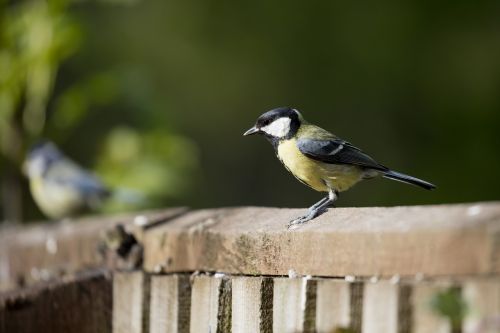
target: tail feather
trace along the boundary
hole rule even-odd
[[[421,187],[428,190],[432,190],[436,188],[436,186],[431,183],[425,181],[405,174],[400,173],[395,171],[389,170],[383,174],[383,177],[386,178],[417,186]]]
[[[136,190],[125,188],[115,188],[111,194],[113,199],[119,202],[127,204],[135,204],[133,205],[143,204],[147,202],[147,200],[146,195],[142,192]]]

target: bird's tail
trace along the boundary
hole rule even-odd
[[[115,188],[111,193],[112,199],[118,202],[125,204],[129,204],[136,205],[145,204],[147,201],[147,197],[143,192],[127,188]]]
[[[431,183],[425,181],[405,174],[400,173],[395,171],[389,170],[383,174],[383,177],[386,178],[398,181],[409,184],[415,185],[423,188],[428,190],[432,190],[436,188],[436,186]]]

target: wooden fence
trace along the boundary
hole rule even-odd
[[[232,332],[419,333],[483,333],[500,332],[500,202],[473,204],[376,208],[344,208],[334,209],[308,224],[293,230],[286,230],[286,223],[303,210],[248,207],[191,211],[181,208],[130,216],[92,217],[70,223],[19,228],[4,228],[0,234],[0,321],[0,332],[77,332],[151,333],[170,332]],[[123,225],[126,233],[121,232],[117,225]]]

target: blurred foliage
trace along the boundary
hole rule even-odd
[[[114,186],[147,191],[155,207],[182,204],[192,206],[261,205],[308,206],[321,195],[307,189],[284,170],[263,138],[242,138],[242,134],[263,111],[279,106],[296,106],[310,122],[317,123],[357,145],[387,166],[436,183],[439,189],[431,193],[390,181],[376,180],[363,183],[340,197],[339,205],[392,205],[491,200],[498,199],[500,154],[495,153],[500,146],[500,47],[499,2],[494,0],[462,1],[380,1],[372,4],[334,1],[270,1],[237,2],[225,0],[65,1],[26,0],[0,3],[0,109],[2,146],[20,161],[25,143],[40,135],[53,139],[74,159],[95,171]],[[127,154],[112,156],[122,140]],[[31,217],[37,216],[31,204],[23,209]],[[9,181],[2,162],[3,183]],[[118,162],[130,154],[129,163]]]
[[[91,74],[81,79],[68,87],[58,95],[55,99],[51,121],[48,125],[48,132],[62,141],[75,129],[96,106],[107,107],[117,99],[119,94],[117,80],[112,73],[98,73],[96,74]]]
[[[118,194],[103,208],[108,211],[125,210],[162,206],[171,199],[179,198],[187,193],[194,179],[198,164],[196,145],[181,135],[175,134],[172,128],[156,121],[155,116],[147,117],[147,114],[158,114],[160,106],[154,104],[156,98],[149,88],[148,77],[143,75],[140,70],[129,67],[85,71],[61,87],[57,87],[56,75],[63,62],[79,50],[85,35],[77,18],[69,12],[76,6],[87,4],[58,0],[34,0],[17,2],[0,2],[0,74],[0,122],[2,166],[12,165],[8,171],[2,168],[3,202],[2,209],[5,220],[19,220],[22,215],[9,207],[15,206],[22,210],[20,202],[24,198],[14,191],[23,185],[26,198],[28,190],[25,182],[20,181],[20,168],[26,148],[41,137],[47,137],[59,144],[68,155],[89,168],[93,163],[98,174]],[[85,122],[90,126],[84,135],[77,137],[78,144],[92,149],[91,164],[79,161],[80,150],[66,146]],[[139,121],[113,116],[113,123],[107,123],[102,113],[113,107],[121,107],[122,103]],[[31,213],[34,207],[32,202],[25,210],[29,219],[37,215]],[[132,5],[134,1],[111,1],[106,4]],[[142,200],[122,200],[122,194]]]
[[[21,105],[22,109],[22,124],[27,135],[36,136],[41,133],[45,122],[46,105],[52,89],[56,72],[59,64],[76,50],[80,40],[79,30],[75,22],[65,11],[65,1],[33,1],[21,2],[2,10],[3,15],[1,33],[0,64],[0,125],[1,132],[7,135],[11,128],[11,118],[15,116],[16,111]]]
[[[439,315],[448,319],[450,323],[452,330],[461,330],[463,320],[468,310],[467,305],[461,294],[461,289],[456,287],[451,287],[444,291],[435,294],[431,301],[431,306],[434,312]]]
[[[2,215],[5,220],[21,221],[23,208],[22,201],[23,195],[20,168],[26,142],[40,135],[43,130],[46,119],[46,107],[52,91],[57,70],[61,62],[75,52],[80,40],[78,27],[73,19],[66,12],[66,1],[31,1],[10,3],[6,1],[0,2],[0,151],[2,207]]]
[[[151,0],[129,7],[84,6],[76,12],[88,34],[87,45],[66,67],[67,75],[113,66],[140,67],[151,79],[152,85],[168,113],[168,120],[162,120],[192,138],[200,147],[202,167],[200,181],[184,202],[192,206],[253,205],[307,206],[318,200],[319,194],[309,190],[287,173],[277,160],[269,144],[262,138],[241,136],[262,112],[274,107],[288,105],[298,108],[309,121],[319,124],[362,148],[382,163],[395,169],[437,183],[438,191],[429,192],[386,180],[367,181],[341,196],[338,204],[342,206],[424,204],[498,199],[500,155],[495,153],[500,146],[500,49],[499,2],[488,0],[475,1],[403,2],[384,0],[373,4],[335,1],[312,2],[256,0],[250,3],[221,0],[199,0],[171,1]],[[115,107],[111,112],[121,118],[120,110]]]
[[[107,184],[111,184],[115,189],[120,190],[134,189],[139,193],[147,194],[140,206],[151,207],[157,207],[163,205],[166,199],[176,198],[187,193],[191,186],[191,179],[184,176],[192,173],[197,170],[197,150],[195,145],[184,137],[169,134],[163,131],[150,131],[142,134],[130,128],[119,127],[112,130],[103,146],[103,150],[100,154],[96,170],[103,178]],[[115,210],[136,209],[138,206],[130,206],[127,200],[112,202],[107,206],[108,210]]]

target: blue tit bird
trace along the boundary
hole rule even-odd
[[[414,177],[394,171],[381,164],[350,143],[315,125],[308,123],[296,109],[284,107],[268,111],[260,116],[253,127],[244,133],[244,136],[255,134],[264,135],[270,142],[274,148],[278,158],[289,172],[301,182],[317,191],[329,193],[326,197],[310,207],[307,214],[291,221],[289,227],[307,222],[322,214],[331,205],[335,202],[340,193],[349,189],[361,180],[374,178],[379,176],[409,184],[415,185],[428,190],[435,189],[435,185]]]
[[[86,210],[93,210],[99,207],[103,200],[110,196],[110,192],[104,184],[96,177],[65,156],[52,142],[41,142],[32,147],[27,156],[24,165],[24,171],[29,179],[30,191],[36,203],[42,212],[51,219],[62,219],[71,217]]]

